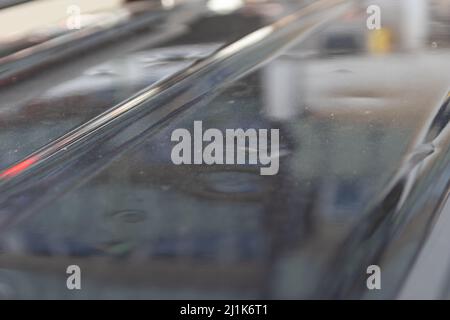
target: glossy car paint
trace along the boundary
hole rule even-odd
[[[321,1],[299,5],[276,3],[249,4],[223,16],[197,4],[158,13],[170,22],[159,28],[168,34],[146,45],[124,50],[121,42],[111,45],[110,52],[96,59],[88,56],[38,65],[44,72],[29,71],[14,83],[5,83],[0,92],[3,102],[0,109],[2,158],[0,164],[0,281],[5,284],[5,297],[69,298],[301,298],[374,299],[398,297],[444,205],[449,181],[449,102],[448,47],[441,39],[437,48],[432,33],[422,50],[399,50],[381,56],[362,51],[325,55],[314,49],[338,25],[348,24],[348,19],[365,31],[365,14],[353,1]],[[259,176],[259,168],[248,166],[174,166],[170,159],[172,130],[192,127],[194,120],[202,120],[204,128],[278,128],[281,134],[280,173],[272,177]],[[63,289],[65,266],[77,263],[84,271],[83,290],[75,293]],[[383,269],[382,291],[369,291],[366,286],[366,268],[374,263]],[[133,41],[150,38],[157,32],[151,29]],[[182,11],[184,19],[170,19]]]

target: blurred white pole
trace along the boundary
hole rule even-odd
[[[401,21],[402,21],[401,30],[404,48],[408,50],[416,50],[424,47],[428,35],[429,21],[429,10],[427,0],[401,0],[401,16],[402,14]]]

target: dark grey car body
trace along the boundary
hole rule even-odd
[[[137,10],[128,20],[107,28],[73,32],[56,42],[34,44],[23,54],[12,53],[0,59],[0,192],[0,293],[13,298],[166,298],[371,299],[415,297],[416,283],[430,274],[423,251],[426,244],[437,220],[443,217],[450,175],[448,74],[449,54],[444,35],[429,35],[422,50],[397,50],[381,56],[371,54],[365,49],[323,53],[320,46],[352,20],[348,34],[360,42],[367,32],[364,7],[349,1],[324,0],[299,3],[270,2],[244,5],[226,14],[211,11],[201,3],[181,4],[170,9]],[[204,128],[275,128],[280,130],[280,172],[274,176],[260,176],[258,167],[238,165],[174,165],[171,160],[171,133],[178,128],[191,129],[195,120],[202,120]],[[66,268],[70,265],[80,265],[83,277],[82,291],[66,290]],[[382,290],[369,290],[366,285],[369,265],[379,265],[382,271]],[[446,267],[430,290],[430,297],[444,298],[448,295]]]

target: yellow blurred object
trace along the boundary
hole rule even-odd
[[[368,44],[369,52],[373,54],[386,54],[392,52],[392,33],[390,29],[386,28],[381,28],[381,29],[370,31],[368,38]]]

